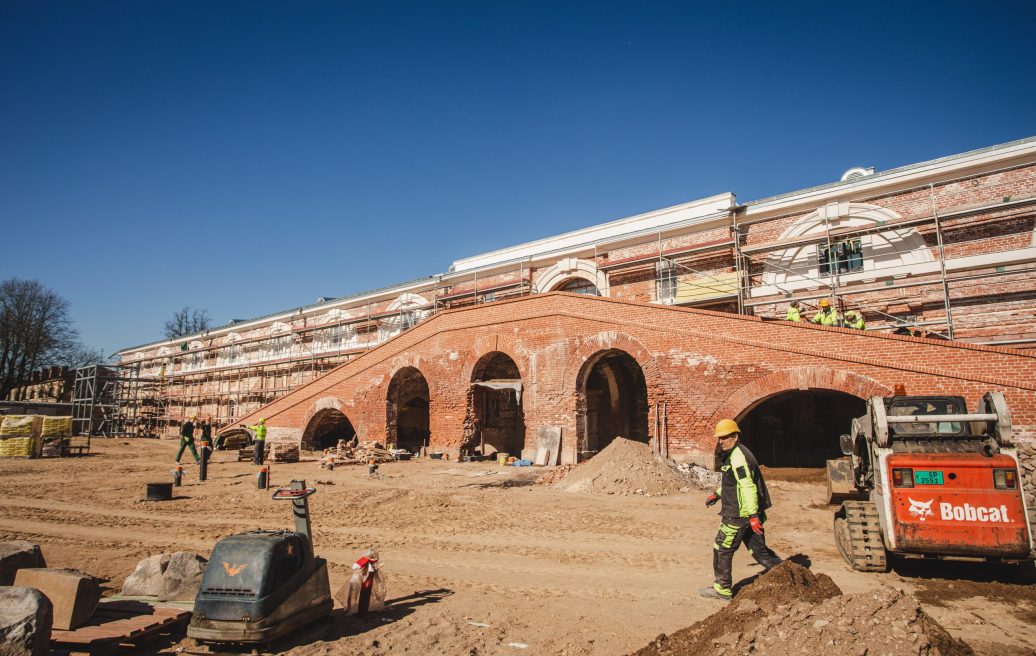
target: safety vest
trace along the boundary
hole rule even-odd
[[[802,320],[800,310],[794,307],[788,307],[786,315],[786,320],[799,322]]]
[[[720,468],[722,479],[715,492],[722,499],[721,516],[726,519],[744,518],[760,513],[771,507],[770,497],[755,457],[745,446],[739,443],[732,450],[721,457]]]
[[[267,427],[263,424],[259,424],[257,425],[247,427],[254,431],[255,435],[255,440],[265,440],[267,432]]]
[[[827,326],[837,326],[839,319],[838,313],[834,310],[828,309],[819,311],[811,320],[812,323]]]
[[[850,313],[846,315],[845,327],[861,330],[865,330],[865,319],[858,313]]]

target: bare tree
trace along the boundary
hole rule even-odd
[[[23,280],[16,278],[10,278],[0,282],[0,399],[5,399],[12,390],[20,388],[27,383],[32,372],[38,368],[61,363],[61,356],[72,344],[76,344],[78,336],[68,315],[68,301],[36,280]]]
[[[61,351],[58,364],[72,370],[95,364],[103,364],[105,359],[101,352],[85,346],[79,342],[74,342]]]
[[[165,323],[165,338],[172,339],[188,336],[208,330],[210,326],[210,320],[206,310],[193,309],[186,307],[175,313],[172,318]]]

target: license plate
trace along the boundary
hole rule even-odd
[[[938,470],[934,471],[915,470],[914,474],[915,484],[920,485],[943,485],[943,472]]]

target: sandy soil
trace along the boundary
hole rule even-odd
[[[333,590],[343,582],[350,565],[369,545],[379,549],[387,578],[391,607],[381,616],[362,621],[340,616],[323,640],[290,647],[291,654],[626,654],[716,611],[718,603],[699,598],[696,589],[711,582],[711,546],[718,518],[703,506],[703,492],[654,497],[568,493],[533,483],[540,470],[428,461],[382,465],[382,480],[366,480],[366,468],[348,467],[325,473],[312,462],[272,466],[275,486],[302,477],[320,488],[312,503],[316,551],[330,561]],[[169,480],[176,442],[100,440],[91,456],[80,459],[22,461],[0,460],[0,539],[26,539],[41,543],[49,565],[78,568],[105,579],[116,593],[140,559],[163,551],[192,550],[206,557],[218,538],[246,529],[289,527],[288,507],[255,488],[255,468],[227,453],[217,453],[207,483],[197,483],[193,464],[177,498],[168,502],[144,502],[145,482]],[[829,574],[846,594],[891,585],[920,595],[927,611],[957,637],[965,638],[979,653],[1035,654],[1036,587],[1019,571],[980,565],[912,562],[884,575],[856,573],[845,567],[835,548],[822,483],[773,480],[770,486],[775,505],[767,525],[769,543],[782,555],[804,554],[815,571]],[[746,579],[760,573],[745,551],[735,558],[735,579]]]

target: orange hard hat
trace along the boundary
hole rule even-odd
[[[820,307],[829,307],[830,305],[830,300],[825,298],[826,299],[821,299],[819,303]]]
[[[736,422],[731,419],[722,419],[716,425],[713,437],[720,438],[726,437],[732,434],[741,432]]]

